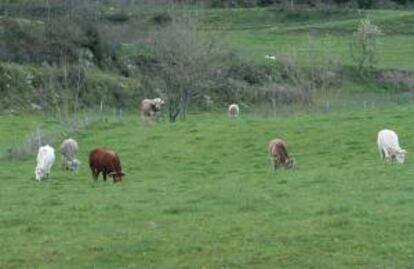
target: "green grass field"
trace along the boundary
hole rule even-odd
[[[325,11],[313,10],[293,12],[283,12],[272,9],[227,9],[223,10],[212,10],[201,13],[206,23],[206,28],[213,31],[230,46],[240,50],[245,59],[264,62],[264,55],[269,54],[277,55],[282,54],[291,54],[296,55],[305,62],[313,59],[315,52],[322,55],[328,54],[340,64],[345,65],[353,64],[351,52],[352,33],[356,31],[359,21],[367,16],[382,29],[384,34],[380,39],[379,53],[380,57],[378,67],[384,69],[397,69],[414,70],[414,31],[414,11],[399,11],[385,10],[365,11],[359,12],[342,10]]]
[[[22,141],[34,134],[38,131],[47,132],[54,132],[64,129],[54,120],[45,120],[45,118],[39,115],[29,116],[20,116],[18,117],[4,114],[6,115],[0,115],[0,128],[2,136],[0,143],[0,152],[5,149],[9,149],[22,143]]]
[[[230,121],[225,115],[211,114],[191,115],[188,120],[171,124],[164,122],[150,126],[139,126],[136,114],[120,120],[100,121],[78,132],[73,136],[80,142],[82,167],[78,175],[60,170],[60,156],[58,156],[48,181],[36,182],[32,179],[35,165],[34,156],[18,161],[0,161],[0,268],[410,268],[414,267],[413,185],[414,165],[413,158],[409,155],[404,165],[386,164],[380,161],[376,146],[376,132],[383,127],[392,128],[399,132],[401,145],[409,151],[414,147],[414,107],[408,105],[364,111],[309,115],[280,118],[267,118],[244,115],[238,120]],[[127,176],[121,184],[92,180],[87,164],[87,153],[96,146],[104,146],[118,151]],[[280,137],[288,141],[290,151],[297,161],[297,169],[272,172],[266,150],[267,141],[275,137]],[[2,147],[18,137],[24,137],[42,122],[41,118],[10,116],[1,120],[0,134],[9,133],[1,143]],[[37,121],[24,128],[12,129],[15,122],[31,122],[32,118]],[[49,119],[45,120],[50,124],[58,124]]]

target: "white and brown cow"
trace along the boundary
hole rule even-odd
[[[153,119],[157,118],[160,114],[161,108],[164,103],[166,103],[160,98],[156,98],[152,99],[144,99],[141,103],[141,118],[144,120]]]
[[[272,167],[274,170],[279,167],[282,166],[286,168],[293,168],[295,164],[295,160],[292,158],[290,158],[287,150],[287,146],[286,142],[281,139],[276,138],[276,139],[271,140],[268,145],[268,151],[271,159],[272,165]]]
[[[240,109],[239,111],[239,106],[237,104],[233,103],[234,104],[230,104],[228,108],[228,115],[230,119],[235,119],[239,117]]]

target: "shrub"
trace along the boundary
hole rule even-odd
[[[122,11],[115,13],[106,15],[104,18],[110,22],[115,23],[124,23],[128,22],[130,18],[128,14],[126,12]]]
[[[163,12],[163,13],[158,14],[152,17],[151,20],[154,23],[161,26],[164,26],[172,22],[172,18],[167,12]]]
[[[243,80],[251,85],[256,85],[254,84],[263,85],[268,79],[268,75],[271,74],[271,70],[270,66],[254,64],[250,63],[236,61],[232,63],[229,67],[227,72],[230,77],[237,80]]]
[[[352,57],[356,63],[358,69],[360,73],[365,73],[365,71],[372,71],[374,67],[378,60],[378,53],[379,37],[383,34],[380,28],[376,25],[372,24],[368,17],[360,21],[357,31],[354,33],[354,37],[353,42],[351,47],[351,51]]]

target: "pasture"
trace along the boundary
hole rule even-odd
[[[0,268],[410,268],[414,267],[413,204],[414,200],[413,189],[414,162],[410,154],[414,146],[414,108],[411,104],[360,111],[295,116],[280,118],[266,118],[242,114],[240,119],[231,121],[224,114],[209,114],[191,115],[187,120],[172,124],[163,122],[149,126],[138,124],[138,115],[128,115],[121,119],[111,118],[97,122],[72,134],[80,143],[81,171],[76,175],[60,169],[61,156],[57,156],[49,181],[36,182],[32,179],[35,165],[34,156],[18,160],[0,160]],[[121,184],[99,181],[94,183],[87,165],[87,153],[99,145],[118,151],[127,176]],[[1,116],[0,134],[9,133],[0,144],[3,148],[22,139],[37,128],[49,125],[60,126],[53,119],[36,116]],[[383,127],[394,128],[400,136],[401,145],[409,151],[405,165],[386,164],[380,161],[376,146],[376,132]],[[288,142],[290,152],[297,161],[297,169],[272,172],[266,150],[267,142],[274,137],[281,137]],[[33,122],[24,128],[14,128],[17,122]],[[58,149],[60,141],[52,145]]]
[[[298,56],[302,62],[309,63],[328,57],[342,65],[353,65],[351,54],[351,42],[360,20],[366,16],[382,29],[383,33],[380,39],[379,52],[380,58],[377,66],[382,69],[395,69],[414,70],[413,60],[414,50],[414,39],[412,26],[414,22],[414,11],[379,10],[358,12],[346,10],[314,10],[291,12],[282,12],[271,8],[265,9],[234,9],[212,10],[201,13],[200,17],[204,19],[206,29],[211,30],[218,34],[226,44],[241,51],[244,58],[258,62],[263,62],[266,54]]]

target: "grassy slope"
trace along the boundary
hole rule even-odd
[[[414,266],[414,243],[412,218],[413,206],[413,159],[409,156],[404,166],[383,164],[379,159],[375,144],[376,131],[384,127],[394,128],[399,132],[402,145],[410,151],[414,144],[414,139],[411,135],[414,131],[413,106],[401,106],[380,111],[359,112],[285,118],[258,118],[246,116],[231,122],[223,115],[198,115],[173,125],[166,123],[150,126],[138,126],[136,116],[131,116],[122,121],[101,122],[77,134],[76,138],[80,141],[83,166],[79,174],[73,175],[60,170],[58,157],[49,181],[40,183],[31,181],[34,165],[33,160],[0,163],[0,268],[46,268],[245,268],[410,268]],[[105,146],[119,151],[127,177],[123,184],[93,183],[87,168],[87,152],[95,146]],[[279,171],[272,175],[266,153],[266,143],[273,137],[285,137],[298,163],[297,169],[290,171]],[[17,137],[25,130],[15,130]],[[8,127],[1,126],[1,133]]]
[[[262,61],[265,54],[294,53],[299,54],[305,61],[314,55],[308,51],[317,49],[323,53],[328,52],[335,55],[341,64],[349,65],[353,63],[350,54],[350,43],[352,39],[352,33],[357,27],[359,20],[366,15],[355,12],[331,12],[311,11],[293,14],[278,12],[271,9],[229,9],[221,11],[212,11],[204,13],[207,28],[217,31],[223,36],[227,43],[243,52],[247,59]],[[378,67],[383,68],[392,68],[414,70],[414,46],[411,46],[414,42],[414,11],[371,11],[367,12],[373,23],[379,25],[384,32],[381,42],[380,51],[381,59]]]
[[[30,136],[36,133],[38,128],[42,132],[51,132],[52,130],[56,131],[57,128],[59,128],[58,124],[52,120],[45,121],[45,119],[39,115],[27,116],[0,115],[0,128],[2,136],[0,142],[0,152],[13,146],[17,145],[22,142],[26,138],[30,138]]]

